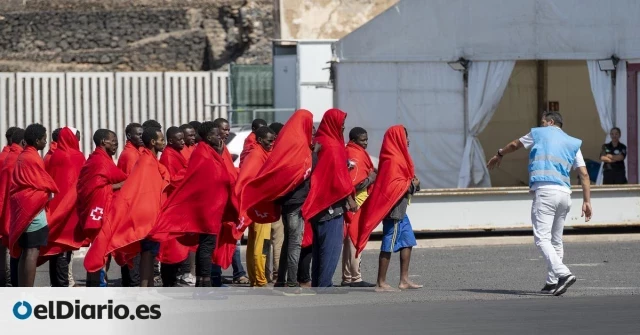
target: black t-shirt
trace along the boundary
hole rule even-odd
[[[626,160],[627,148],[625,144],[619,143],[615,148],[611,142],[608,143],[604,144],[603,143],[600,156],[604,156],[609,154],[614,155],[623,155]],[[625,171],[624,161],[619,161],[612,163],[604,163],[603,169],[606,170],[621,171]]]
[[[308,194],[310,190],[310,177],[294,188],[291,192],[280,198],[278,202],[283,206],[299,206],[303,204],[306,199]],[[315,168],[317,164],[318,158],[317,153],[313,152],[312,155],[312,173]]]

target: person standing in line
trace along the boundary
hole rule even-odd
[[[542,127],[532,128],[530,133],[513,141],[500,150],[488,161],[487,168],[492,169],[499,166],[504,156],[521,148],[530,149],[529,160],[529,185],[534,197],[531,213],[531,217],[533,228],[534,240],[547,262],[548,275],[541,293],[545,294],[562,295],[572,285],[576,282],[576,278],[563,262],[564,251],[562,238],[565,221],[572,205],[571,194],[570,172],[572,168],[578,170],[583,193],[582,215],[587,223],[591,219],[592,211],[590,200],[590,180],[580,148],[582,141],[568,135],[562,130],[563,122],[562,116],[557,112],[546,112],[541,119]]]
[[[313,156],[312,152],[313,116],[311,112],[302,109],[296,111],[287,122],[278,135],[268,159],[256,177],[245,185],[241,197],[241,212],[245,212],[254,221],[266,220],[275,223],[281,216],[284,227],[284,239],[281,250],[277,280],[274,286],[280,288],[289,287],[295,293],[303,293],[297,281],[299,259],[304,223],[301,213],[301,208],[307,196],[309,188],[308,180],[311,173]]]
[[[49,149],[47,153],[45,155],[44,160],[45,168],[47,168],[50,160],[53,154],[57,149],[58,143],[57,143],[59,135],[60,132],[62,128],[58,128],[53,131],[51,136],[52,140],[49,144]]]
[[[266,272],[267,280],[271,283],[277,282],[279,267],[280,255],[284,239],[284,225],[281,218],[271,224],[271,246],[267,260]],[[269,125],[269,128],[274,131],[276,140],[281,130],[285,125],[281,123],[275,122]]]
[[[243,145],[243,149],[240,156],[240,161],[239,166],[241,169],[244,160],[248,155],[258,144],[256,134],[257,129],[263,127],[267,127],[267,122],[262,119],[255,119],[252,123],[252,131],[249,135],[245,140]]]
[[[198,128],[202,141],[196,148],[189,162],[184,180],[171,195],[163,206],[153,231],[149,233],[149,238],[156,241],[163,242],[176,237],[183,244],[187,246],[197,246],[196,257],[196,287],[211,287],[212,257],[225,215],[238,213],[227,213],[232,201],[231,177],[228,172],[222,157],[224,149],[224,144],[219,133],[219,127],[209,121],[204,123]],[[199,199],[209,199],[209,201],[199,201]]]
[[[195,149],[196,141],[196,129],[192,125],[188,124],[184,124],[179,127],[182,131],[184,135],[184,146],[181,153],[185,158],[188,162],[192,153]]]
[[[89,157],[80,171],[77,184],[77,196],[76,209],[80,226],[85,239],[85,245],[91,244],[102,228],[104,217],[110,212],[114,193],[122,187],[127,175],[118,168],[113,160],[118,148],[118,142],[116,133],[106,129],[98,129],[93,136],[93,140],[96,147],[93,153]],[[86,287],[107,287],[106,268],[104,267],[96,272],[86,272]]]
[[[333,287],[332,279],[340,259],[344,236],[344,214],[349,211],[356,212],[358,207],[353,198],[355,191],[350,179],[348,168],[348,162],[343,135],[345,122],[347,114],[338,109],[330,109],[324,115],[316,133],[315,141],[322,146],[318,153],[318,162],[311,175],[309,192],[302,207],[302,217],[306,219],[311,223],[313,235],[312,254],[312,287],[323,288],[329,288]]]
[[[383,224],[383,235],[379,257],[378,277],[375,292],[393,292],[397,291],[386,282],[386,277],[392,253],[400,253],[400,282],[398,288],[402,290],[423,288],[423,286],[410,281],[409,271],[412,249],[417,244],[409,218],[406,212],[412,195],[420,190],[420,181],[415,175],[414,163],[408,151],[410,142],[407,130],[401,125],[395,125],[388,129],[385,133],[380,153],[379,169],[375,186],[360,210],[352,220],[359,223],[356,247],[356,258],[360,255],[366,245],[370,235],[381,220]]]
[[[627,154],[627,148],[625,144],[619,142],[621,134],[619,127],[613,127],[610,132],[611,142],[602,145],[602,148],[600,156],[600,160],[604,163],[603,170],[603,185],[620,184],[627,184],[626,171],[624,161]]]
[[[10,256],[9,248],[9,234],[11,209],[9,203],[9,195],[14,168],[18,157],[26,145],[24,138],[25,133],[24,129],[17,128],[12,131],[10,150],[3,161],[0,164],[0,255],[0,287],[18,286],[17,275],[17,267],[19,259]]]
[[[38,152],[46,147],[47,139],[46,128],[39,124],[32,124],[26,128],[25,135],[26,149],[18,156],[13,173],[9,196],[11,212],[10,216],[9,247],[12,257],[20,258],[18,266],[18,282],[20,287],[34,287],[38,257],[40,248],[47,245],[49,230],[47,219],[47,207],[54,194],[59,193],[54,181],[46,171],[43,160]]]
[[[186,147],[184,132],[181,128],[175,127],[169,127],[166,132],[167,145],[162,152],[159,162],[166,167],[169,173],[171,183],[167,190],[167,196],[170,197],[173,191],[175,191],[183,181],[189,161],[182,155]],[[176,286],[179,280],[178,272],[186,261],[188,263],[189,251],[189,247],[182,245],[176,238],[162,243],[161,242],[158,256],[163,287],[171,287]],[[195,277],[193,284],[195,286]]]
[[[51,287],[69,287],[69,268],[71,260],[71,251],[80,249],[85,239],[76,229],[79,222],[76,209],[77,191],[77,184],[80,172],[86,160],[84,154],[79,150],[80,132],[72,127],[63,127],[58,136],[58,147],[51,157],[46,170],[55,182],[59,192],[55,198],[49,203],[48,218],[49,233],[47,245],[40,249],[40,258],[39,263],[49,262],[49,271]]]
[[[270,247],[271,229],[271,223],[254,222],[249,224],[249,233],[246,252],[247,269],[251,287],[266,287],[268,283],[265,268],[267,261],[267,251]],[[275,133],[269,128],[265,126],[258,128],[255,132],[257,144],[246,156],[241,168],[235,190],[237,197],[241,198],[242,189],[246,182],[254,178],[260,170],[268,158],[275,138]],[[250,220],[245,213],[241,213],[241,217],[246,221]]]
[[[129,123],[125,129],[126,143],[121,153],[118,158],[117,167],[128,176],[130,175],[144,147],[142,139],[143,128],[141,124],[137,123]],[[122,287],[140,287],[140,278],[139,267],[140,257],[139,255],[133,258],[133,267],[121,266]],[[107,262],[106,271],[108,272],[110,262]]]
[[[376,179],[377,172],[366,149],[368,145],[368,135],[365,129],[360,127],[354,127],[349,134],[349,142],[346,146],[347,156],[350,164],[349,169],[350,178],[356,192],[355,199],[357,205],[361,207],[369,195],[369,191],[372,187]],[[355,256],[356,252],[355,245],[357,239],[358,221],[352,222],[353,214],[348,212],[345,216],[345,224],[346,231],[343,244],[342,261],[342,281],[341,286],[356,287],[375,287],[376,285],[362,280],[360,268],[361,258]]]

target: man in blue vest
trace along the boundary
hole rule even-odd
[[[571,207],[571,193],[570,172],[572,168],[578,170],[583,192],[582,216],[587,223],[593,214],[590,202],[590,180],[580,148],[582,141],[568,135],[561,129],[563,124],[561,115],[557,112],[548,112],[543,115],[542,122],[542,127],[533,128],[530,133],[518,139],[513,141],[503,148],[498,150],[497,154],[488,161],[487,168],[492,169],[500,165],[504,155],[511,153],[523,147],[530,150],[529,161],[529,187],[534,196],[531,215],[535,243],[547,260],[548,274],[546,284],[541,292],[558,296],[564,293],[577,279],[563,263],[563,244],[562,239],[564,224]]]

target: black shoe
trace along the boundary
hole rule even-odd
[[[557,286],[557,284],[548,284],[547,282],[540,292],[542,294],[552,294],[555,290]]]
[[[359,282],[352,283],[351,282],[350,287],[357,288],[367,288],[374,287],[377,285],[365,281],[361,281]]]
[[[553,296],[559,296],[566,292],[569,287],[576,282],[576,278],[574,275],[570,274],[568,275],[560,278],[558,281],[557,287],[553,294],[555,295]]]

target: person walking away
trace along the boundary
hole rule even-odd
[[[539,248],[547,263],[547,279],[541,293],[559,296],[566,292],[568,288],[576,282],[576,278],[563,262],[564,254],[562,237],[565,221],[572,205],[571,196],[570,169],[578,169],[583,193],[582,215],[587,223],[591,219],[592,211],[590,200],[590,181],[582,153],[580,148],[582,141],[568,135],[562,130],[563,122],[561,114],[557,112],[546,112],[541,119],[542,127],[532,128],[530,133],[510,143],[500,150],[488,161],[487,168],[492,169],[499,166],[504,156],[522,148],[530,149],[529,160],[529,185],[534,198],[531,213],[535,245]]]

